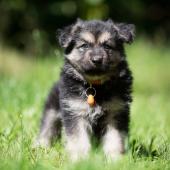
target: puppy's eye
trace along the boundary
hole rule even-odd
[[[83,44],[77,48],[87,49],[91,46],[90,45],[86,43]]]
[[[112,49],[114,48],[110,45],[105,43],[104,42],[103,47],[108,50]]]

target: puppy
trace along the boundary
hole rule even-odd
[[[54,138],[61,136],[61,130],[63,129],[66,141],[66,149],[68,152],[71,159],[74,160],[87,156],[91,148],[90,137],[93,136],[99,141],[107,158],[117,159],[119,155],[123,154],[125,150],[124,144],[125,138],[128,134],[129,116],[130,104],[132,100],[131,95],[132,78],[131,71],[129,70],[123,45],[126,43],[132,43],[134,36],[134,25],[122,23],[115,23],[111,20],[103,21],[98,20],[88,21],[83,21],[78,18],[77,22],[59,31],[59,43],[64,50],[65,58],[65,62],[61,72],[60,80],[55,84],[50,93],[46,102],[39,135],[37,139],[37,144],[43,146],[49,146]]]

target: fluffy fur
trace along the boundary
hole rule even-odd
[[[69,153],[72,160],[76,160],[80,158],[88,155],[91,147],[90,136],[93,135],[102,145],[104,153],[108,158],[115,159],[125,151],[124,144],[125,137],[128,135],[129,116],[130,104],[132,100],[131,95],[132,78],[131,71],[129,70],[123,45],[125,43],[132,43],[134,36],[134,25],[122,23],[115,23],[111,20],[105,21],[101,21],[97,20],[93,21],[87,21],[77,20],[77,22],[59,31],[59,42],[65,53],[65,62],[61,72],[60,80],[55,84],[50,93],[46,102],[39,135],[37,141],[37,145],[50,146],[52,139],[60,136],[62,127],[63,127],[66,138],[66,149]],[[96,90],[95,102],[97,103],[93,106],[90,106],[86,101],[87,99],[86,90],[91,84]],[[101,83],[95,84],[96,80]]]

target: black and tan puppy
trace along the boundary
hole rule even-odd
[[[59,42],[65,51],[65,62],[61,74],[61,78],[53,87],[46,102],[42,121],[40,133],[37,140],[37,144],[45,146],[49,146],[53,138],[59,136],[63,127],[66,140],[66,150],[69,152],[71,159],[75,160],[81,157],[87,156],[91,147],[90,136],[95,136],[101,144],[104,152],[108,158],[115,159],[125,151],[124,142],[125,138],[128,134],[129,114],[130,104],[132,100],[131,96],[132,76],[127,63],[123,45],[125,43],[132,43],[134,36],[134,25],[121,23],[115,23],[111,20],[105,21],[93,20],[95,21],[86,21],[78,20],[75,24],[69,26],[59,31]]]

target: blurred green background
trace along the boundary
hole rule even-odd
[[[122,0],[76,0],[74,1],[68,0],[0,0],[0,170],[39,170],[50,169],[71,170],[75,169],[88,170],[113,170],[113,168],[119,170],[170,170],[170,76],[170,41],[169,37],[170,23],[170,1],[166,0],[156,1],[146,0],[130,0],[126,1]],[[107,164],[102,152],[99,148],[94,148],[92,154],[89,159],[75,164],[70,163],[64,151],[64,141],[57,141],[52,148],[46,149],[39,148],[33,149],[32,144],[38,132],[40,119],[44,101],[54,81],[59,79],[60,70],[63,64],[63,55],[58,46],[56,39],[56,30],[74,22],[77,17],[84,19],[104,19],[111,18],[118,22],[134,23],[136,26],[136,37],[133,45],[125,45],[128,61],[134,77],[133,94],[133,101],[131,109],[131,115],[129,145],[129,149],[125,156],[119,161],[115,163]]]
[[[134,23],[137,28],[137,35],[143,34],[155,41],[160,42],[166,42],[169,38],[168,32],[170,29],[170,0],[130,0],[126,1],[122,0],[0,0],[0,42],[3,42],[8,45],[16,48],[19,50],[29,53],[37,55],[43,55],[49,52],[49,49],[57,46],[56,39],[56,32],[57,28],[61,28],[66,25],[70,24],[75,21],[77,17],[84,19],[104,19],[111,18],[116,21]]]

